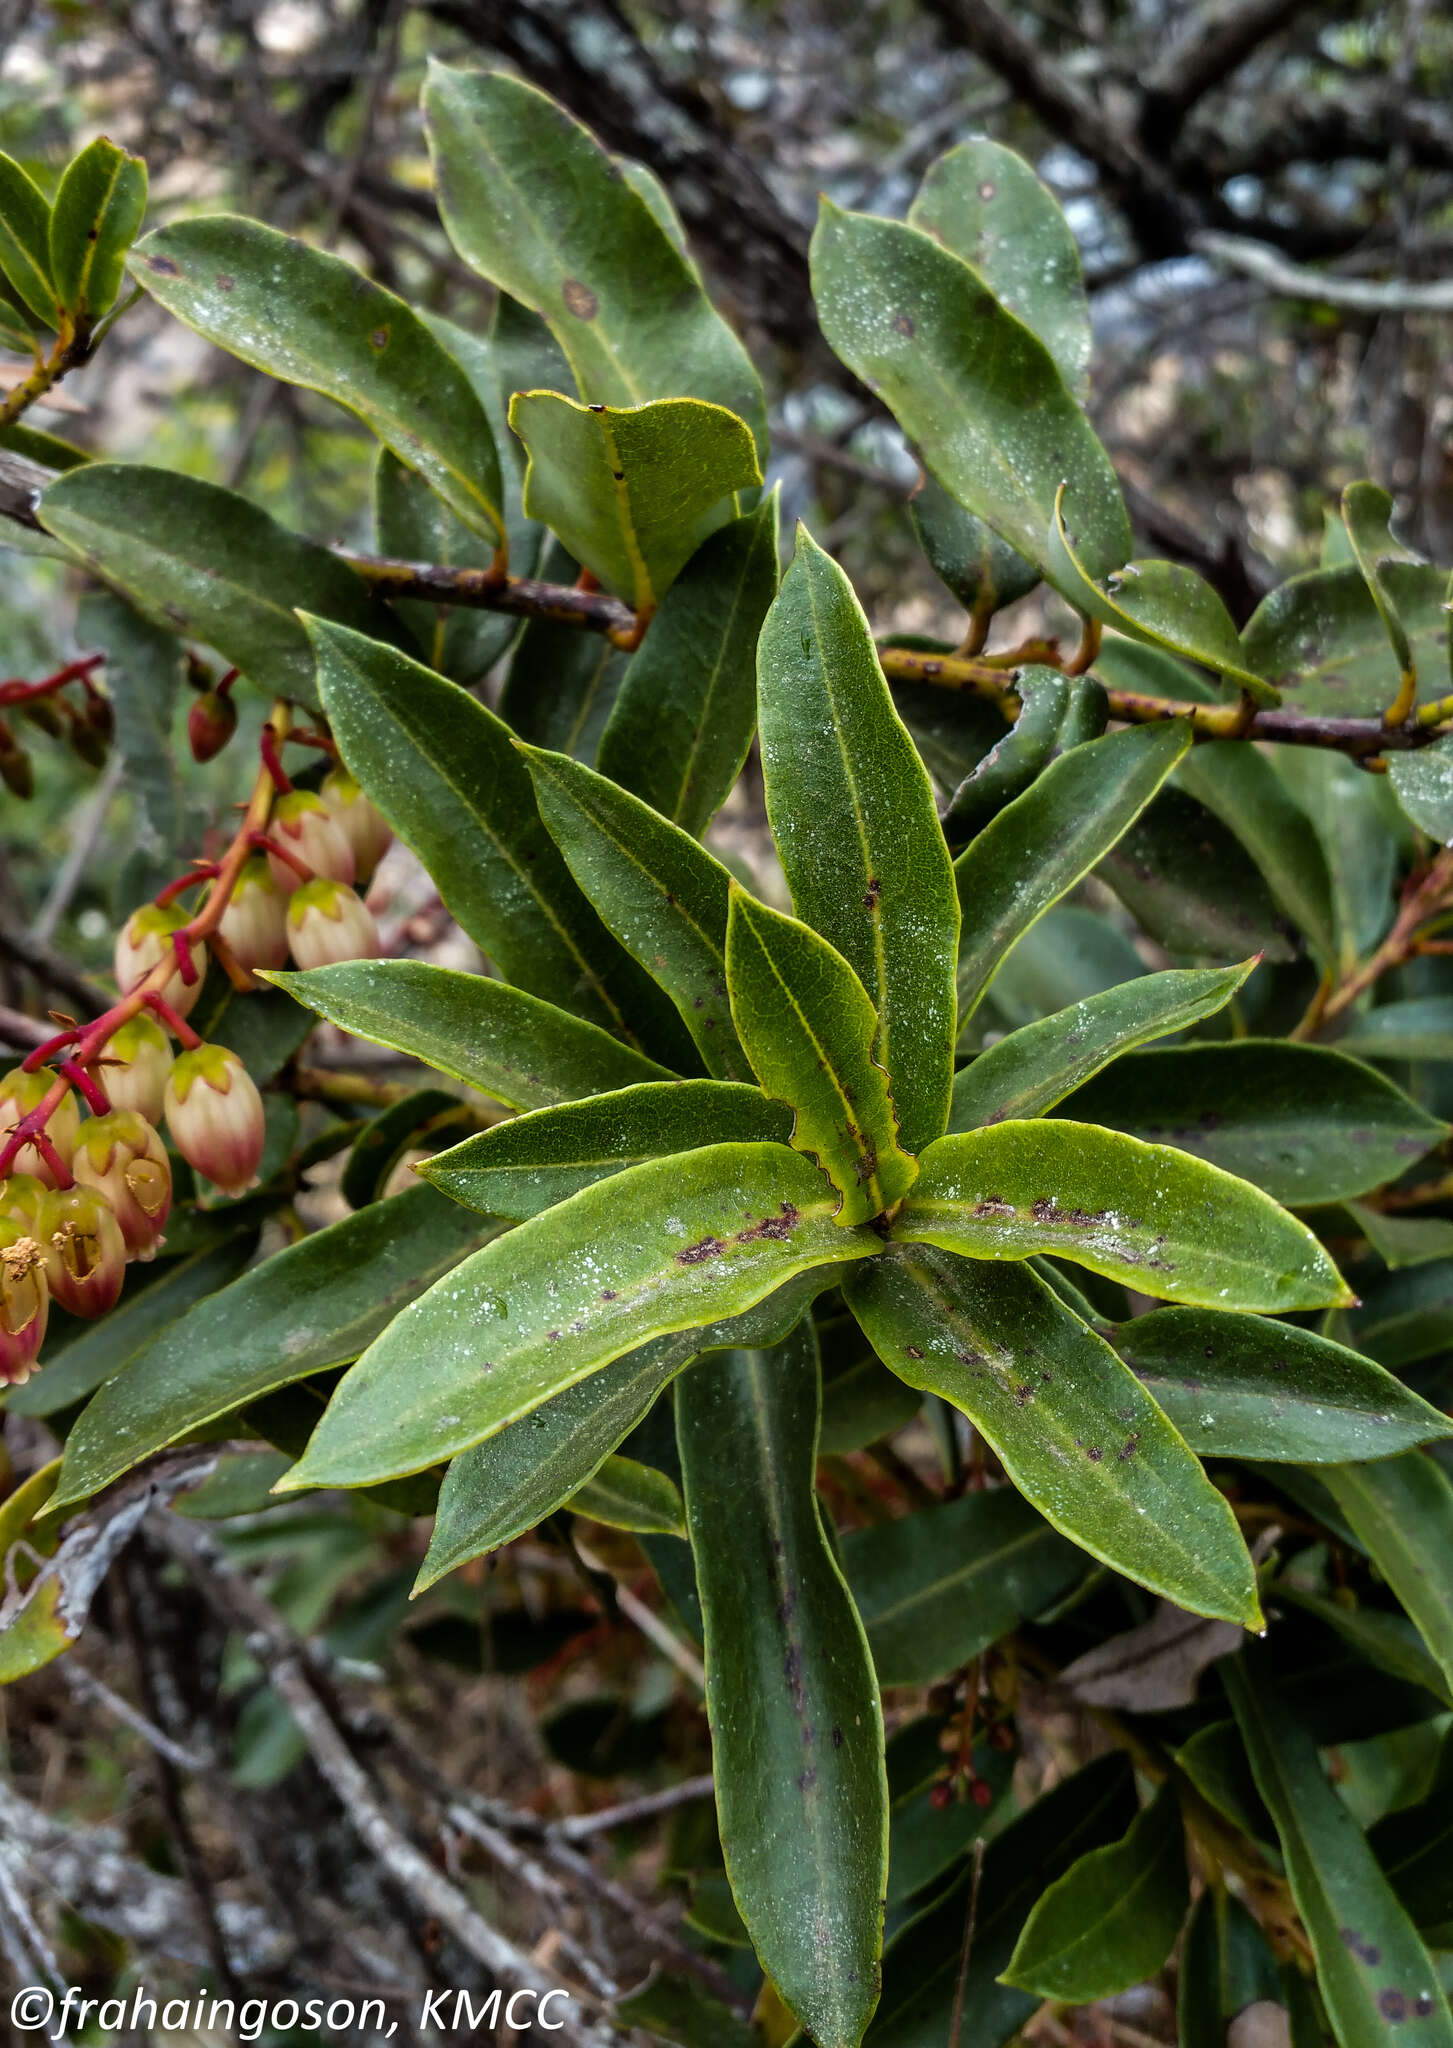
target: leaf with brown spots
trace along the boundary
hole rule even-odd
[[[1289,1884],[1315,1955],[1318,1986],[1342,2048],[1453,2048],[1453,2019],[1435,1967],[1409,1917],[1391,1889],[1351,1812],[1328,1781],[1312,1734],[1278,1691],[1262,1645],[1249,1645],[1219,1667],[1242,1733],[1257,1788],[1275,1823]]]
[[[1115,1352],[1026,1267],[992,1265],[935,1249],[900,1247],[844,1279],[844,1295],[881,1359],[911,1385],[940,1394],[968,1416],[1002,1461],[1009,1478],[1054,1527],[1113,1568],[1191,1611],[1253,1627],[1260,1623],[1252,1565],[1228,1504],[1211,1485],[1195,1456]]]
[[[688,1521],[704,1621],[706,1680],[721,1838],[733,1895],[764,1967],[788,2008],[821,2048],[857,2048],[877,2000],[887,1858],[888,1798],[878,1689],[861,1622],[821,1525],[814,1485],[819,1419],[819,1371],[816,1338],[808,1322],[776,1350],[731,1350],[704,1359],[677,1383],[677,1423]]]
[[[799,1273],[873,1256],[883,1245],[873,1231],[844,1229],[835,1220],[837,1197],[815,1168],[783,1144],[748,1142],[720,1144],[648,1162],[593,1185],[504,1234],[492,1259],[471,1259],[398,1318],[343,1379],[289,1486],[357,1485],[425,1467],[482,1441],[617,1358],[654,1338],[744,1313]]]

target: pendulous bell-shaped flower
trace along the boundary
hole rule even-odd
[[[258,1090],[236,1053],[222,1046],[204,1044],[178,1055],[166,1087],[166,1120],[177,1148],[192,1166],[225,1193],[237,1196],[255,1186],[265,1138],[264,1108]]]

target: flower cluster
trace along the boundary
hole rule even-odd
[[[158,1129],[164,1123],[176,1153],[226,1195],[238,1196],[256,1185],[264,1144],[264,1111],[258,1089],[235,1052],[200,1040],[186,1020],[200,993],[208,937],[235,980],[293,959],[302,968],[379,953],[378,928],[352,884],[369,876],[392,836],[383,819],[346,770],[334,767],[316,794],[292,788],[281,768],[271,727],[263,739],[264,774],[248,820],[223,863],[202,865],[131,914],[115,940],[114,967],[121,1000],[93,1025],[66,1028],[0,1081],[0,1384],[22,1382],[36,1365],[52,1300],[75,1316],[100,1316],[117,1301],[129,1259],[151,1260],[161,1244],[173,1197],[172,1165]],[[200,880],[214,883],[205,911],[189,916],[174,900]]]

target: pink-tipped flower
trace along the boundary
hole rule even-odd
[[[354,855],[355,867],[354,882],[361,885],[368,881],[394,837],[393,832],[384,816],[363,792],[358,782],[346,768],[339,766],[329,771],[321,785],[320,794],[342,828]]]
[[[29,1073],[19,1066],[0,1078],[0,1144],[22,1117],[38,1109],[56,1079],[54,1072],[45,1069]],[[80,1123],[79,1112],[74,1095],[67,1091],[46,1123],[46,1137],[63,1162],[68,1162]],[[14,1170],[20,1174],[37,1178],[47,1187],[55,1186],[57,1177],[34,1144],[26,1144],[15,1157]]]
[[[140,1012],[120,1027],[108,1042],[97,1075],[114,1110],[132,1110],[158,1126],[163,1116],[165,1086],[173,1058],[170,1040],[158,1020],[148,1012]]]
[[[305,969],[357,959],[378,957],[381,949],[377,926],[370,911],[352,889],[336,881],[319,879],[296,890],[286,911],[288,941],[295,963]]]
[[[237,726],[237,709],[231,697],[212,690],[203,693],[194,700],[188,715],[188,739],[193,758],[199,763],[209,762],[224,749],[234,734]]]
[[[294,856],[313,875],[351,883],[354,878],[354,856],[349,841],[331,808],[316,793],[295,789],[277,798],[268,827],[268,836]],[[271,852],[268,857],[274,879],[281,890],[288,894],[297,888],[301,879],[296,869]]]
[[[249,969],[274,969],[285,965],[288,955],[286,920],[288,894],[299,878],[290,871],[288,889],[278,887],[269,860],[259,855],[245,863],[218,929],[241,965]]]
[[[22,1384],[32,1372],[46,1331],[49,1298],[44,1255],[40,1244],[24,1225],[6,1218],[0,1221],[0,1385]]]
[[[122,994],[130,990],[140,978],[165,958],[175,958],[170,936],[188,923],[188,914],[177,907],[148,904],[136,909],[116,937],[114,960],[115,977]],[[196,980],[185,982],[179,968],[171,975],[161,992],[168,1005],[181,1017],[187,1016],[200,995],[205,958],[205,948],[199,941],[190,947],[190,956],[196,971]]]
[[[0,1218],[29,1227],[34,1225],[41,1202],[47,1192],[47,1185],[36,1177],[22,1172],[15,1172],[0,1181]]]
[[[226,1194],[238,1196],[256,1185],[265,1132],[263,1103],[256,1087],[237,1055],[225,1047],[205,1044],[178,1055],[166,1088],[166,1119],[175,1144],[187,1161]]]
[[[126,1267],[126,1249],[120,1226],[106,1198],[94,1188],[78,1185],[65,1190],[49,1190],[38,1212],[36,1233],[43,1250],[51,1299],[72,1314],[93,1319],[111,1308],[121,1293]]]
[[[113,1110],[109,1115],[90,1118],[82,1124],[70,1166],[77,1183],[93,1188],[105,1197],[115,1215],[129,1256],[146,1262],[155,1257],[171,1207],[173,1190],[170,1163],[160,1138],[149,1122],[136,1111]]]

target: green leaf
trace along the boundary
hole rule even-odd
[[[406,1053],[515,1108],[538,1109],[642,1082],[672,1081],[673,1075],[599,1028],[500,981],[420,961],[348,962],[302,972],[283,972],[267,977],[345,1031]]]
[[[1104,1332],[1182,1434],[1200,1454],[1319,1464],[1388,1456],[1453,1432],[1453,1427],[1441,1413],[1360,1354],[1309,1331],[1280,1322],[1216,1309],[1161,1309]]]
[[[188,822],[185,794],[171,746],[173,720],[182,685],[184,650],[176,635],[154,625],[123,600],[104,590],[89,590],[77,606],[76,631],[80,644],[106,652],[106,689],[112,705],[117,750],[125,766],[127,788],[134,802],[133,825],[137,851],[144,855],[156,876],[150,888],[159,889],[178,869]]]
[[[1433,1946],[1447,1949],[1453,1927],[1453,1774],[1453,1741],[1445,1734],[1431,1781],[1416,1804],[1403,1806],[1385,1815],[1368,1831],[1368,1844],[1397,1896],[1425,1939]]]
[[[134,1268],[119,1304],[99,1321],[68,1320],[65,1328],[54,1308],[41,1371],[23,1384],[6,1389],[3,1405],[7,1413],[42,1418],[57,1414],[86,1398],[191,1308],[235,1279],[256,1252],[257,1230],[242,1227],[184,1257],[166,1260],[141,1273]]]
[[[1089,1852],[1043,1894],[1029,1916],[1004,1975],[1008,1982],[1062,2002],[1085,2003],[1111,1996],[1159,1972],[1177,1936],[1190,1901],[1183,1830],[1175,1792],[1165,1784],[1120,1842]]]
[[[1310,1614],[1333,1630],[1366,1664],[1400,1682],[1432,1696],[1446,1708],[1453,1705],[1450,1688],[1413,1624],[1401,1612],[1390,1612],[1365,1604],[1346,1606],[1285,1580],[1273,1582],[1273,1598]]]
[[[742,1313],[800,1271],[869,1256],[882,1248],[874,1232],[839,1228],[832,1191],[813,1167],[783,1145],[748,1143],[719,1145],[645,1164],[590,1187],[506,1233],[490,1258],[476,1257],[385,1332],[344,1378],[290,1485],[361,1485],[419,1469],[480,1441],[648,1339]]]
[[[270,1080],[297,1051],[314,1026],[314,1018],[304,1006],[280,990],[254,989],[244,992],[235,990],[220,969],[214,967],[204,982],[203,989],[189,1017],[199,1035],[236,1053],[259,1088]]]
[[[532,745],[558,751],[592,766],[631,658],[605,637],[547,619],[528,619],[514,644],[498,701],[498,713],[518,737]],[[575,581],[579,566],[558,542],[551,540],[542,565],[543,579],[567,584]]]
[[[819,1339],[824,1348],[823,1375],[823,1407],[820,1437],[820,1452],[825,1456],[864,1449],[914,1420],[922,1406],[921,1393],[905,1384],[881,1364],[850,1317],[840,1317],[835,1328],[819,1322]]]
[[[1098,865],[1098,876],[1110,886],[1146,934],[1171,953],[1234,960],[1253,952],[1275,962],[1290,960],[1297,951],[1295,937],[1279,910],[1267,879],[1237,837],[1201,803],[1179,788],[1163,789]]]
[[[484,571],[490,567],[494,552],[491,542],[463,524],[421,476],[401,463],[387,447],[380,447],[374,474],[373,509],[378,552],[390,558]],[[470,607],[433,604],[420,600],[394,600],[394,607],[409,629],[430,668],[468,687],[479,682],[520,629],[517,618]]]
[[[818,1349],[808,1322],[780,1348],[725,1352],[696,1366],[677,1389],[677,1422],[687,1514],[703,1613],[707,1691],[721,1838],[733,1895],[765,1969],[788,2008],[822,2048],[856,2048],[877,2000],[887,1863],[888,1803],[880,1703],[863,1628],[821,1524],[814,1487],[819,1411]]]
[[[1074,746],[1101,735],[1107,722],[1107,704],[1102,686],[1090,677],[1069,677],[1045,667],[1031,665],[1018,672],[1014,685],[1022,707],[1013,725],[957,787],[942,819],[945,836],[955,845],[971,838],[1014,798],[1024,792],[1050,762]]]
[[[999,1981],[1027,1915],[1046,1887],[1086,1851],[1121,1836],[1136,1812],[1133,1773],[1123,1752],[1100,1757],[1040,1797],[989,1844],[977,1890],[975,1929],[965,1968],[965,1934],[977,1881],[967,1858],[961,1877],[900,1933],[885,1956],[883,1997],[864,2048],[945,2048],[957,2015],[962,2048],[987,2048],[1007,2043],[1042,2002]]]
[[[794,1114],[791,1145],[818,1164],[840,1193],[839,1220],[844,1226],[868,1221],[894,1206],[916,1179],[916,1163],[900,1148],[888,1078],[871,1057],[877,1022],[872,1003],[847,961],[809,927],[767,907],[733,884],[727,938],[727,972],[734,1021],[764,1094],[787,1104]]]
[[[964,1037],[981,1041],[1001,1030],[1014,1030],[1144,976],[1148,969],[1131,941],[1110,917],[1084,909],[1060,906],[1048,911],[1014,942]]]
[[[1312,1736],[1279,1696],[1260,1656],[1245,1651],[1221,1666],[1261,1796],[1274,1819],[1290,1886],[1315,1956],[1318,1984],[1342,2048],[1390,2048],[1405,2038],[1401,2023],[1418,2018],[1417,2040],[1431,2048],[1453,2045],[1453,2020],[1427,1952],[1380,1870],[1353,1818],[1324,1775]]]
[[[153,623],[210,645],[264,691],[316,704],[313,651],[296,613],[309,611],[367,633],[388,632],[388,621],[355,572],[326,549],[281,527],[259,508],[235,493],[178,472],[134,464],[96,462],[69,472],[47,487],[37,511],[44,527],[78,552],[94,571],[128,598]]]
[[[1264,598],[1241,635],[1244,662],[1250,669],[1269,678],[1299,711],[1313,715],[1375,716],[1396,699],[1400,670],[1375,603],[1358,566],[1312,570],[1289,579]],[[1447,571],[1419,563],[1387,561],[1379,569],[1380,584],[1407,632],[1414,660],[1425,673],[1438,675],[1444,663]]]
[[[885,1363],[911,1383],[938,1393],[966,1413],[1000,1458],[1010,1479],[1056,1529],[1108,1565],[1193,1611],[1257,1627],[1259,1613],[1251,1564],[1228,1504],[1210,1484],[1192,1453],[1118,1356],[1027,1267],[996,1266],[932,1250],[899,1248],[844,1281],[846,1299]]]
[[[1406,552],[1392,538],[1389,525],[1393,510],[1392,495],[1375,483],[1361,480],[1344,488],[1340,510],[1351,551],[1379,615],[1398,666],[1409,682],[1413,682],[1413,657],[1407,631],[1384,584],[1378,557],[1392,555],[1406,559]]]
[[[733,1023],[725,978],[730,874],[687,833],[605,777],[559,754],[533,750],[524,752],[540,813],[577,883],[611,933],[667,993],[682,1018],[709,1073],[730,1081],[750,1082],[753,1074]]]
[[[987,524],[958,504],[930,473],[924,471],[908,505],[914,531],[934,571],[976,620],[984,621],[1031,592],[1040,582],[1040,571],[1020,555]]]
[[[51,278],[49,248],[51,207],[22,166],[0,151],[0,270],[22,302],[45,326],[55,327],[59,309],[57,293]]]
[[[1220,742],[1191,749],[1176,771],[1179,785],[1229,827],[1255,862],[1281,911],[1304,935],[1322,963],[1335,958],[1336,946],[1331,877],[1321,845],[1268,753],[1250,742]]]
[[[762,623],[778,585],[778,494],[775,489],[755,511],[727,521],[699,547],[672,584],[645,640],[630,661],[600,743],[597,765],[607,775],[694,837],[702,833],[733,787],[748,752],[756,722],[756,646]]]
[[[866,1631],[880,1683],[889,1686],[929,1684],[952,1673],[1065,1593],[1085,1573],[1085,1560],[1013,1488],[1003,1487],[920,1509],[899,1520],[850,1531],[842,1538],[843,1566]]]
[[[469,694],[379,643],[311,619],[306,622],[317,653],[319,688],[346,764],[400,835],[417,851],[452,912],[510,982],[603,1024],[634,1044],[650,1038],[653,1049],[690,1058],[689,1041],[648,977],[624,954],[579,890],[536,810],[531,780],[507,726]]]
[[[1021,1120],[1042,1115],[1123,1053],[1154,1038],[1185,1027],[1220,1010],[1242,985],[1256,963],[1248,960],[1233,968],[1168,970],[1113,987],[1005,1036],[956,1074],[949,1130],[959,1132],[1007,1120]]]
[[[1350,1203],[1347,1210],[1372,1249],[1390,1270],[1414,1267],[1453,1256],[1453,1222],[1445,1218],[1389,1214],[1361,1203]]]
[[[1253,1185],[1178,1149],[1147,1143],[1085,1123],[1056,1119],[1004,1123],[942,1139],[923,1156],[919,1178],[895,1221],[893,1235],[909,1242],[929,1242],[976,1260],[1009,1260],[1050,1253],[1158,1297],[1197,1306],[1274,1312],[1347,1304],[1352,1298],[1312,1232]]]
[[[666,1473],[627,1457],[610,1455],[592,1478],[571,1495],[566,1504],[572,1512],[614,1527],[637,1533],[674,1535],[685,1539],[687,1532],[681,1492]]]
[[[1221,1883],[1205,1887],[1192,1910],[1181,1955],[1177,2017],[1180,2048],[1226,2048],[1228,2026],[1248,2005],[1283,2003],[1275,1960],[1256,1919]]]
[[[758,2034],[692,1978],[666,1974],[656,1967],[648,1981],[615,2003],[614,2012],[623,2024],[644,2029],[684,2048],[761,2048]]]
[[[524,488],[525,511],[551,528],[569,550],[609,588],[633,604],[641,621],[653,615],[670,584],[703,540],[737,511],[735,494],[762,482],[751,432],[744,421],[722,407],[691,398],[658,399],[635,407],[586,406],[551,391],[515,394],[508,419],[529,455]]]
[[[543,92],[500,71],[468,71],[431,64],[422,104],[442,216],[451,241],[470,265],[549,323],[587,402],[621,407],[683,394],[725,407],[749,423],[760,459],[765,460],[768,431],[760,382],[745,349],[707,299],[697,273],[640,194],[590,132]]]
[[[388,1106],[364,1125],[351,1147],[339,1181],[340,1192],[354,1210],[383,1197],[392,1173],[408,1149],[421,1148],[429,1152],[478,1127],[470,1106],[451,1092],[431,1086],[419,1089]],[[508,1212],[495,1210],[485,1212],[500,1215]]]
[[[997,300],[977,272],[913,226],[841,211],[824,197],[812,245],[812,286],[824,334],[838,356],[886,402],[934,475],[958,502],[985,521],[1054,583],[1058,579],[1047,542],[1057,494],[1063,485],[1089,573],[1101,577],[1127,561],[1133,547],[1129,524],[1111,463],[1041,340]],[[1066,595],[1077,604],[1078,577]]]
[[[1401,808],[1414,823],[1440,845],[1453,844],[1453,740],[1442,738],[1412,752],[1395,752],[1389,757],[1388,776]]]
[[[764,624],[757,654],[760,738],[768,815],[796,912],[846,958],[870,996],[880,1020],[872,1058],[890,1074],[902,1145],[913,1154],[945,1128],[954,1038],[953,956],[959,922],[948,858],[926,773],[888,692],[861,606],[841,569],[799,527],[795,557]]]
[[[908,221],[973,266],[1000,302],[1039,337],[1055,361],[1067,386],[1082,403],[1087,398],[1092,339],[1089,311],[1075,238],[1057,201],[1021,156],[996,142],[977,137],[948,151],[930,166],[908,213]]]
[[[496,1125],[420,1164],[420,1175],[451,1198],[479,1211],[521,1220],[537,1214],[602,1178],[655,1158],[697,1149],[704,1144],[756,1141],[788,1142],[791,1117],[753,1087],[708,1080],[644,1083],[543,1109]]]
[[[1402,827],[1397,801],[1387,777],[1367,774],[1356,761],[1329,750],[1286,746],[1280,749],[1279,771],[1311,825],[1329,875],[1336,944],[1329,964],[1338,975],[1348,974],[1383,934],[1393,917]]]
[[[49,228],[50,271],[61,306],[79,335],[88,336],[114,303],[124,278],[127,253],[145,215],[148,186],[145,160],[129,154],[104,136],[98,136],[72,160],[61,179],[51,213]]]
[[[1145,807],[1190,744],[1190,729],[1180,720],[1125,729],[1073,749],[1051,765],[1026,792],[997,815],[953,865],[963,920],[958,966],[959,1028],[963,1028],[999,969],[1010,947],[1102,858]]]
[[[1235,683],[1258,704],[1273,705],[1280,701],[1279,692],[1249,666],[1234,622],[1216,590],[1194,571],[1180,564],[1159,560],[1128,561],[1097,573],[1083,561],[1079,530],[1067,530],[1066,519],[1078,521],[1073,503],[1066,504],[1066,485],[1061,485],[1054,499],[1046,553],[1045,576],[1078,610],[1130,638],[1193,661]]]
[[[1337,1049],[1363,1058],[1394,1061],[1453,1060],[1453,998],[1426,996],[1394,1001],[1354,1015],[1347,1031],[1337,1040]]]
[[[744,1315],[706,1328],[667,1335],[629,1352],[453,1459],[443,1481],[432,1540],[414,1588],[416,1595],[460,1565],[509,1542],[559,1509],[646,1417],[665,1388],[702,1348],[779,1341],[790,1333],[815,1295],[831,1282],[833,1268],[798,1275]]]
[[[406,302],[362,274],[353,264],[257,221],[223,213],[178,221],[149,235],[131,259],[132,274],[176,317],[238,358],[282,381],[322,393],[352,411],[406,467],[418,472],[471,531],[487,535],[502,562],[505,536],[500,462],[488,420],[469,378]]]
[[[1223,1044],[1178,1046],[1134,1053],[1076,1091],[1065,1111],[1081,1122],[1103,1124],[1143,1139],[1166,1142],[1259,1186],[1280,1201],[1308,1206],[1360,1194],[1398,1176],[1445,1137],[1449,1126],[1429,1115],[1383,1075],[1332,1048],[1243,1038]]]
[[[399,1310],[498,1228],[447,1202],[427,1188],[419,1188],[350,1216],[283,1251],[204,1300],[129,1358],[86,1408],[69,1438],[56,1506],[86,1499],[151,1454],[266,1393],[357,1355]]]
[[[1373,1463],[1340,1465],[1320,1474],[1357,1538],[1421,1634],[1449,1686],[1453,1688],[1453,1481],[1433,1457],[1414,1450]]]

